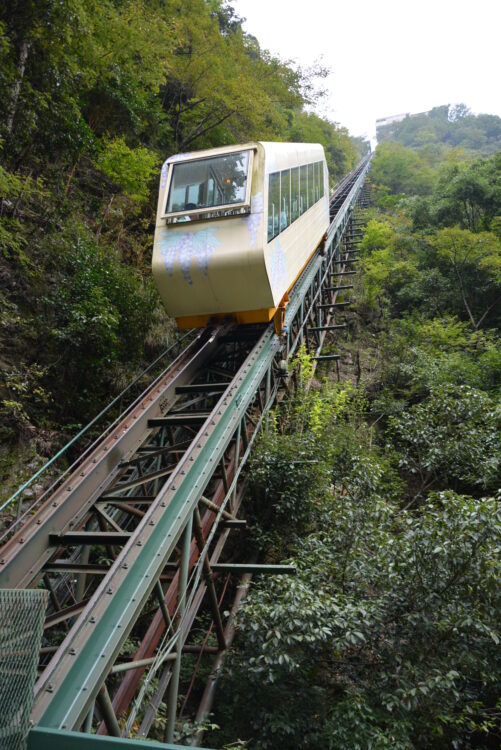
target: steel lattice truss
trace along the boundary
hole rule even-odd
[[[215,678],[234,633],[234,616],[253,572],[293,574],[290,566],[260,566],[239,560],[239,536],[246,527],[242,502],[246,480],[245,466],[251,447],[273,404],[291,386],[284,364],[304,342],[317,361],[337,359],[337,355],[321,355],[325,336],[344,325],[336,322],[336,313],[351,303],[338,298],[353,287],[347,282],[354,273],[361,230],[355,208],[366,203],[364,183],[369,164],[368,158],[340,184],[331,202],[331,223],[324,249],[315,255],[292,291],[286,314],[287,335],[278,339],[272,326],[238,327],[231,323],[204,329],[131,408],[126,415],[32,517],[5,543],[0,560],[0,588],[46,587],[50,597],[32,719],[37,727],[146,738],[162,703],[166,704],[166,741],[172,741],[178,708],[178,688],[182,654],[215,657],[213,672],[197,716],[203,719],[212,698]],[[201,641],[189,636],[204,604],[207,633]],[[232,610],[224,619],[222,609]]]

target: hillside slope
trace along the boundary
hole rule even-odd
[[[23,475],[52,453],[150,361],[175,335],[150,280],[150,263],[159,171],[165,157],[180,151],[248,141],[252,139],[320,141],[324,143],[333,181],[356,164],[365,145],[350,138],[347,131],[305,110],[316,98],[315,80],[262,50],[257,40],[243,32],[241,22],[229,3],[218,0],[150,0],[125,2],[72,0],[62,3],[15,0],[0,9],[0,443],[0,482],[5,496]]]

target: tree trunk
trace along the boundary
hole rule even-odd
[[[25,70],[27,59],[32,42],[27,39],[23,39],[21,43],[16,78],[11,88],[10,101],[7,116],[7,130],[9,135],[11,134],[13,127],[14,119],[16,114],[18,101]]]
[[[479,328],[474,318],[466,297],[462,279],[461,275],[459,271],[457,263],[454,260],[452,263],[456,276],[458,280],[460,291],[463,303],[470,319],[470,321],[475,331]]]

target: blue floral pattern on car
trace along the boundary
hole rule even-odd
[[[191,267],[194,258],[198,267],[204,275],[208,274],[209,261],[212,254],[220,244],[220,240],[216,235],[218,228],[212,227],[190,232],[181,232],[164,230],[160,239],[160,249],[167,272],[172,276],[175,262],[179,263],[184,279],[188,284],[192,286]]]

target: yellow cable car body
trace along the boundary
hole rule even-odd
[[[164,163],[161,176],[152,265],[153,277],[167,312],[174,317],[180,329],[205,326],[209,320],[230,317],[243,324],[270,321],[283,306],[289,291],[325,235],[329,224],[328,175],[323,148],[317,144],[257,142],[172,156]]]

